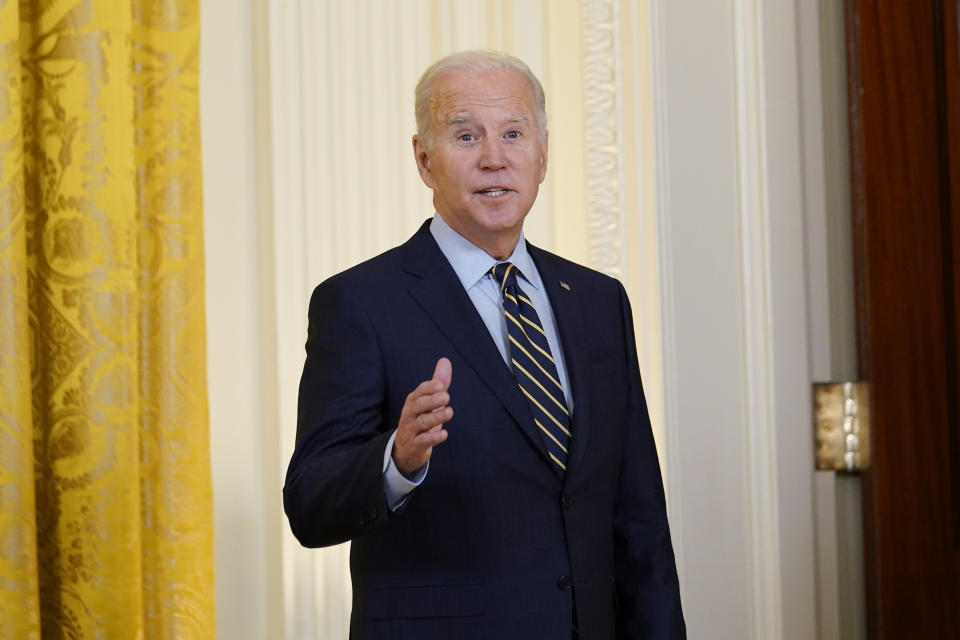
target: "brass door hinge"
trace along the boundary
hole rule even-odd
[[[855,473],[870,466],[870,388],[867,382],[845,382],[841,383],[813,383],[814,410],[815,454],[817,470],[830,470]]]

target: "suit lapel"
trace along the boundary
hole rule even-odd
[[[512,372],[506,365],[487,328],[449,263],[430,234],[428,221],[403,247],[402,269],[415,277],[408,288],[409,293],[504,407],[542,455],[545,462],[549,464],[545,444],[532,422],[529,405],[519,390]]]
[[[563,268],[553,255],[539,249],[528,243],[528,249],[535,262],[550,301],[558,329],[575,409],[571,417],[571,447],[565,478],[566,483],[576,469],[586,450],[590,428],[590,394],[587,383],[587,374],[589,363],[587,337],[589,328],[586,324],[581,297],[587,293],[570,286],[571,279],[563,273]]]

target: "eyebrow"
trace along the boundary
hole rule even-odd
[[[468,115],[453,115],[448,119],[446,124],[449,126],[455,126],[471,122],[476,119],[472,116]],[[524,115],[518,115],[508,118],[503,121],[505,123],[525,123],[529,122],[530,118]]]

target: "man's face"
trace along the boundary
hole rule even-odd
[[[434,207],[452,228],[494,257],[504,258],[512,251],[519,237],[524,218],[535,201],[539,186],[545,177],[547,145],[537,126],[534,101],[528,82],[520,72],[510,69],[477,74],[452,72],[440,77],[435,84],[431,106],[432,142],[430,149],[414,135],[414,150],[421,178],[434,192]]]

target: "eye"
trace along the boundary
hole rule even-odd
[[[474,138],[473,134],[466,133],[459,136],[458,135],[458,140],[462,142],[471,142],[475,139]]]
[[[506,137],[509,139],[516,139],[521,137],[521,133],[519,131],[515,130],[511,130],[506,133]]]

